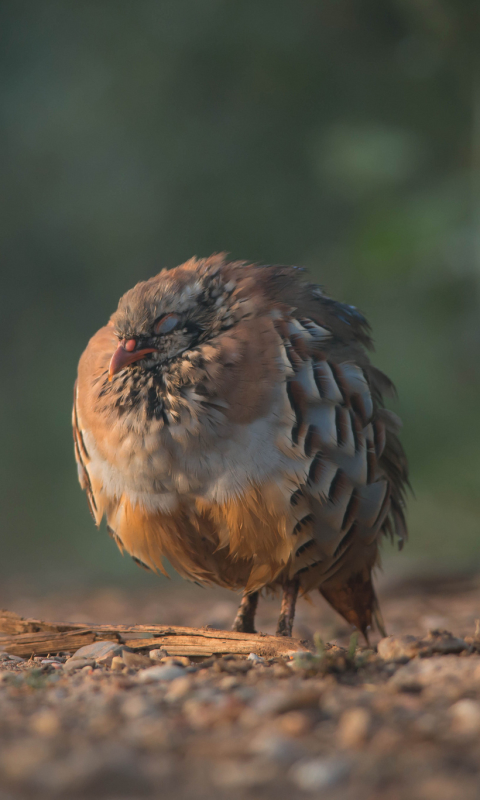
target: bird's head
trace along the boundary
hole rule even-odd
[[[200,262],[191,261],[170,271],[164,271],[150,280],[137,284],[120,299],[118,308],[111,320],[120,343],[112,356],[109,367],[109,380],[128,366],[137,366],[145,370],[162,369],[163,365],[177,358],[180,354],[213,337],[233,324],[231,309],[231,296],[235,286],[223,269],[226,265],[220,256]]]

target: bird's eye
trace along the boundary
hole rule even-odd
[[[153,330],[156,335],[160,335],[165,334],[171,331],[176,327],[180,320],[180,318],[177,314],[171,313],[158,318],[154,324]]]

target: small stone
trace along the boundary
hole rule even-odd
[[[177,666],[173,666],[163,665],[161,666],[154,666],[143,670],[138,674],[137,679],[140,682],[144,683],[160,681],[172,681],[185,675],[184,668]]]
[[[423,638],[407,635],[386,637],[379,642],[377,648],[379,656],[386,661],[408,661],[416,656],[427,657],[439,654],[445,654],[460,653],[469,649],[469,644],[463,639],[453,636],[450,632],[443,630],[431,630],[427,636]]]
[[[96,662],[93,658],[88,659],[86,658],[71,658],[64,663],[64,669],[68,671],[73,671],[81,669],[85,667],[94,667]]]
[[[247,660],[234,659],[223,657],[216,660],[213,665],[213,670],[216,672],[226,672],[231,674],[246,673],[252,669],[252,662]]]
[[[193,681],[190,675],[183,675],[172,680],[168,691],[165,697],[165,701],[175,701],[186,696],[193,686]]]
[[[122,658],[127,667],[136,669],[145,668],[151,668],[151,659],[147,656],[126,650],[124,650],[122,654]]]
[[[115,671],[120,671],[125,669],[126,668],[126,664],[124,660],[123,661],[123,656],[114,656],[111,662],[111,669]]]
[[[157,660],[159,661],[164,658],[168,657],[168,653],[165,649],[161,648],[163,649],[156,649],[150,650],[150,651],[149,655],[152,660]]]
[[[123,715],[130,719],[137,719],[148,715],[151,705],[146,698],[136,694],[134,695],[128,695],[122,704],[121,709]]]
[[[82,658],[91,659],[95,659],[100,664],[109,666],[114,656],[118,656],[122,654],[124,647],[115,642],[105,640],[95,642],[89,645],[86,645],[77,650],[72,657],[72,659]]]
[[[411,635],[400,635],[396,636],[389,636],[381,639],[377,646],[378,654],[384,661],[407,661],[413,658],[418,654],[419,644],[419,638]]]
[[[162,663],[170,666],[174,665],[175,666],[182,666],[186,667],[190,666],[190,659],[185,656],[167,656],[161,659]]]
[[[477,734],[480,730],[480,703],[471,699],[463,699],[458,701],[450,707],[450,713],[452,720],[452,726],[455,732],[459,733],[472,735]]]
[[[4,651],[0,652],[0,662],[6,661],[9,660],[10,656],[7,652],[2,652]]]
[[[248,655],[247,660],[253,662],[254,665],[261,665],[265,664],[265,659],[252,652]]]
[[[277,689],[270,693],[261,695],[256,704],[256,708],[260,713],[273,715],[282,714],[292,711],[302,710],[308,708],[318,708],[321,692],[315,687],[309,688],[301,688],[291,692],[288,692]]]
[[[18,663],[25,661],[25,659],[16,655],[8,654],[8,660],[13,662]]]
[[[53,711],[48,709],[40,710],[32,716],[30,720],[30,726],[35,733],[41,736],[53,737],[60,731],[60,724],[58,716]]]
[[[432,692],[438,692],[444,695],[446,691],[450,696],[451,690],[458,691],[467,687],[477,687],[480,683],[480,656],[470,655],[467,659],[452,655],[446,655],[427,658],[417,659],[399,668],[395,674],[389,679],[388,684],[391,688],[403,691],[420,691],[425,688]]]
[[[300,711],[291,711],[279,717],[278,722],[278,726],[281,732],[287,736],[298,737],[310,732],[313,726],[311,717],[307,714]]]
[[[431,630],[427,636],[419,642],[419,656],[426,657],[436,654],[457,654],[469,649],[469,646],[465,640],[455,636],[447,630]]]
[[[267,733],[261,729],[254,737],[250,743],[249,748],[250,752],[281,763],[291,763],[305,755],[305,749],[298,743],[283,735],[275,733]]]
[[[362,746],[366,741],[369,730],[371,720],[370,715],[367,709],[360,707],[349,709],[343,713],[340,719],[337,732],[337,736],[340,746],[347,748],[357,748]]]
[[[227,675],[219,681],[218,687],[223,691],[230,691],[235,688],[236,688],[240,685],[237,678],[233,675]]]
[[[350,765],[346,761],[335,758],[320,758],[297,763],[291,769],[289,774],[292,781],[301,789],[305,791],[317,791],[325,788],[334,786],[347,778],[350,770]]]

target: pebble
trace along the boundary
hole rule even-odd
[[[452,726],[455,732],[474,735],[480,732],[480,703],[472,699],[461,699],[452,705],[449,710],[450,715],[452,719]]]
[[[172,679],[168,692],[165,696],[166,702],[178,700],[186,696],[192,688],[193,684],[193,678],[189,675],[183,675]]]
[[[63,666],[66,671],[72,671],[81,669],[85,667],[93,668],[96,664],[95,659],[91,658],[80,658],[72,657],[71,659],[67,660]]]
[[[480,656],[472,655],[467,658],[459,658],[453,655],[447,655],[421,659],[416,659],[401,667],[397,671],[388,681],[388,685],[392,688],[404,691],[420,691],[428,687],[435,692],[442,693],[445,689],[458,687],[464,690],[465,686],[476,687],[480,686]]]
[[[112,641],[102,640],[79,648],[73,655],[69,661],[79,659],[93,659],[99,664],[106,665],[110,665],[113,657],[122,655],[124,650],[124,646]]]
[[[58,716],[52,709],[41,709],[31,716],[30,726],[33,731],[41,736],[53,737],[56,736],[60,729],[60,721]]]
[[[122,714],[129,719],[135,719],[147,716],[150,706],[146,698],[138,695],[127,695],[127,696],[121,705]]]
[[[418,648],[419,638],[411,635],[399,635],[397,636],[389,636],[380,640],[377,646],[378,655],[386,661],[410,660],[418,654]]]
[[[313,726],[312,718],[306,713],[299,711],[290,711],[280,716],[278,720],[278,725],[280,732],[288,736],[299,737],[309,733]]]
[[[147,668],[138,673],[137,680],[142,683],[161,681],[172,681],[186,674],[184,668],[177,666],[160,665]]]
[[[270,733],[260,730],[253,738],[248,746],[251,753],[259,754],[272,760],[277,761],[283,764],[291,763],[305,755],[305,750],[299,743],[294,741],[290,738],[274,732]]]
[[[447,631],[439,630],[431,630],[427,636],[423,638],[410,635],[387,636],[379,642],[377,648],[379,656],[386,661],[407,661],[417,656],[427,657],[437,655],[457,654],[469,649],[469,646],[465,640],[454,636]]]
[[[223,691],[229,691],[240,686],[239,682],[237,677],[233,675],[227,675],[219,681],[218,686]]]
[[[356,707],[347,710],[342,714],[337,731],[337,737],[339,745],[346,748],[357,748],[362,746],[367,738],[371,722],[370,714],[367,709],[360,707]]]
[[[344,760],[336,758],[319,758],[300,762],[292,767],[289,774],[292,782],[302,790],[314,792],[326,788],[335,786],[347,778],[350,770],[350,766],[348,762]]]
[[[150,658],[141,654],[129,651],[124,648],[122,655],[122,659],[126,666],[130,668],[138,669],[145,668],[150,668],[152,663]]]
[[[19,663],[23,662],[26,660],[24,658],[14,655],[10,654],[6,654],[7,656],[7,660],[12,662]]]
[[[149,657],[153,660],[160,660],[166,657],[168,657],[168,652],[164,649],[154,649],[149,651]]]
[[[258,700],[256,704],[256,709],[261,713],[275,715],[307,708],[318,708],[321,694],[318,688],[314,686],[309,688],[308,684],[306,687],[288,691],[288,689],[283,690],[277,689],[267,694],[263,694]]]
[[[248,655],[247,660],[253,662],[254,665],[261,665],[265,664],[265,659],[252,652]]]

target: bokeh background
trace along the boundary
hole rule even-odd
[[[386,547],[387,562],[425,569],[476,569],[480,564],[480,68],[478,0],[221,0],[78,0],[74,2],[3,0],[0,7],[1,237],[0,458],[0,577],[53,586],[104,581],[123,586],[156,582],[119,554],[105,532],[96,532],[76,479],[70,431],[70,410],[77,360],[87,340],[115,309],[119,296],[136,282],[191,257],[225,249],[238,259],[304,265],[331,294],[362,309],[373,324],[377,361],[396,381],[400,401],[392,407],[402,416],[415,496],[410,505],[411,542],[400,557]]]

